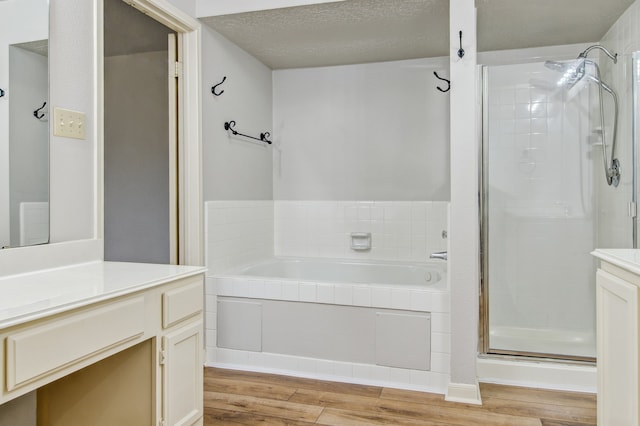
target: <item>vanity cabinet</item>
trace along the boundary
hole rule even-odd
[[[89,269],[108,276],[96,276],[96,285],[73,287],[71,298],[56,308],[39,309],[26,316],[20,315],[13,317],[0,307],[0,354],[1,404],[37,389],[38,425],[79,425],[148,424],[165,426],[202,424],[204,346],[203,341],[203,268],[168,265],[143,265],[110,263],[103,268],[81,267],[70,273],[87,281]],[[37,279],[54,284],[61,279],[43,273]],[[30,309],[27,304],[14,309]],[[16,282],[20,286],[28,283]]]
[[[202,418],[203,391],[202,332],[203,324],[201,320],[179,328],[163,337],[164,356],[163,365],[163,419],[167,425],[193,425]]]
[[[162,368],[162,400],[163,411],[162,416],[165,425],[190,425],[195,424],[202,418],[203,412],[203,312],[203,293],[202,280],[198,279],[186,285],[178,287],[163,293],[163,328],[167,329],[162,338],[162,348],[160,364]]]
[[[639,425],[640,402],[639,381],[640,363],[639,352],[640,342],[638,333],[639,329],[639,319],[638,312],[639,302],[640,270],[631,263],[626,262],[632,254],[635,259],[635,253],[629,250],[620,251],[608,250],[604,253],[599,250],[593,253],[602,260],[596,276],[597,331],[597,358],[598,380],[597,410],[598,426]],[[615,257],[625,255],[622,259]]]

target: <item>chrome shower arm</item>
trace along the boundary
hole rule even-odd
[[[617,63],[617,52],[616,54],[612,54],[607,48],[599,44],[595,44],[595,45],[590,46],[578,55],[579,58],[586,58],[590,51],[594,49],[598,49],[603,51],[610,59],[612,59],[614,63]]]

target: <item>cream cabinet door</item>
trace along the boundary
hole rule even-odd
[[[597,406],[598,426],[638,425],[638,287],[607,272],[598,269],[597,276],[597,352],[598,386]]]
[[[164,358],[163,363],[163,424],[168,426],[181,425],[193,425],[201,419],[203,414],[203,340],[202,321],[199,320],[188,324],[169,333],[163,337]]]

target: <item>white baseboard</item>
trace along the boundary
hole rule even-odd
[[[597,389],[597,370],[595,365],[580,365],[555,362],[513,360],[496,358],[477,358],[477,374],[480,382],[559,390],[591,393],[595,393]]]
[[[479,385],[477,381],[475,384],[449,383],[445,397],[445,401],[465,403],[468,404],[482,405]]]

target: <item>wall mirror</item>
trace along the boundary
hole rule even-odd
[[[48,56],[49,0],[0,0],[0,16],[2,20],[0,27],[0,248],[6,248],[47,243],[49,239],[49,113]]]

